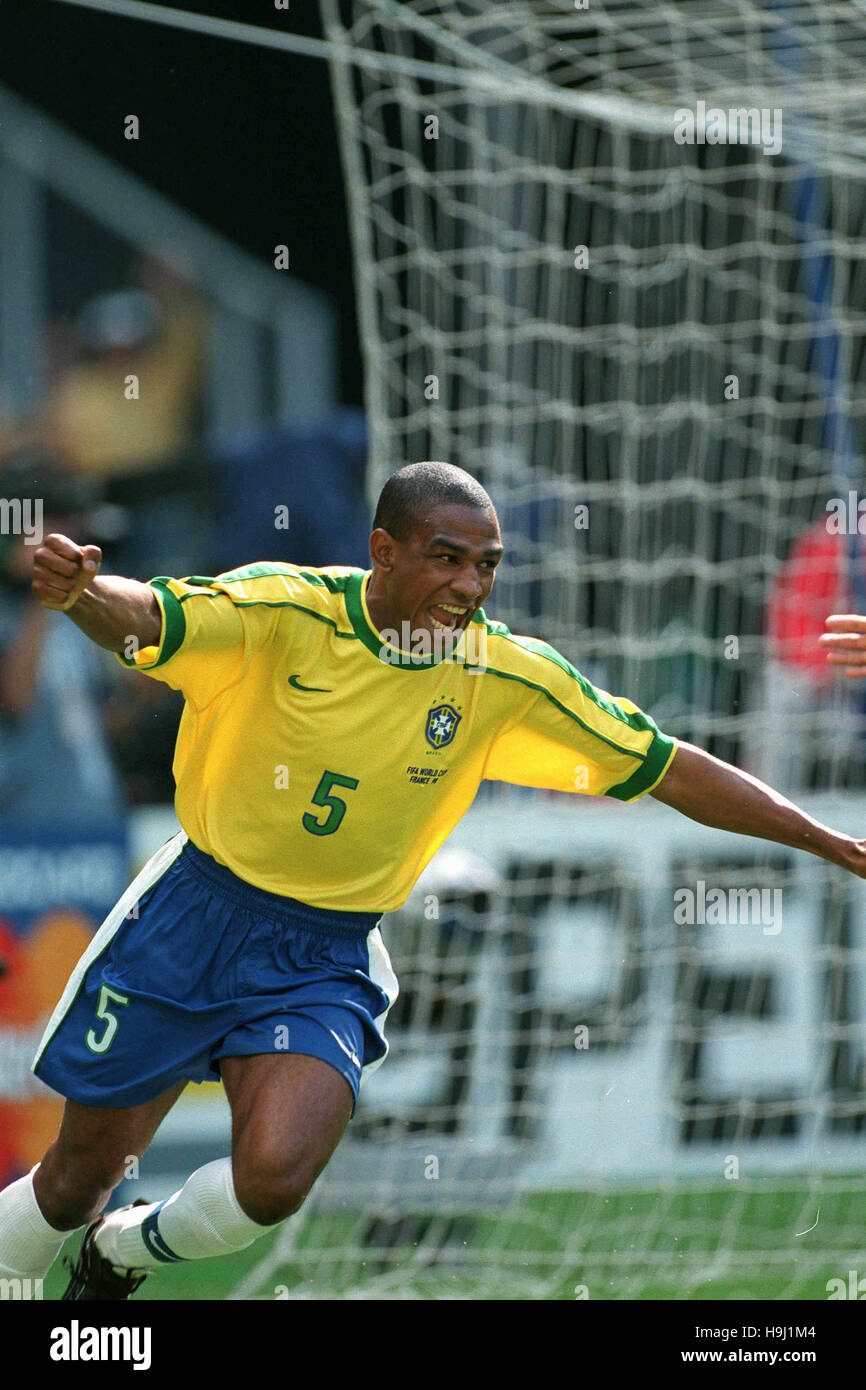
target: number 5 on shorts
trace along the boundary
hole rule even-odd
[[[92,1052],[101,1054],[107,1051],[113,1041],[118,1025],[118,1018],[107,1008],[110,1002],[116,1005],[128,1005],[129,999],[103,984],[100,988],[99,998],[96,1011],[97,1018],[105,1022],[106,1026],[102,1036],[98,1041],[93,1029],[88,1030],[86,1037],[87,1046]]]

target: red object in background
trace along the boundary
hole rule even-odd
[[[800,670],[817,688],[829,686],[835,679],[835,668],[828,666],[825,653],[818,643],[818,637],[825,632],[825,618],[835,612],[852,611],[853,595],[846,594],[845,567],[848,536],[828,532],[825,518],[818,521],[799,537],[789,557],[778,574],[768,606],[768,631],[775,659]]]

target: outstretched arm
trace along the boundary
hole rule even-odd
[[[32,592],[47,608],[64,611],[89,638],[102,647],[119,652],[127,647],[131,638],[135,639],[139,648],[157,644],[160,639],[162,622],[158,600],[150,587],[137,581],[115,576],[97,577],[102,554],[97,546],[79,546],[68,538],[57,533],[45,537],[35,553]]]
[[[671,765],[660,783],[650,794],[694,820],[711,827],[770,840],[815,854],[862,877],[866,877],[866,843],[835,831],[815,820],[779,793],[750,775],[687,743],[679,743]]]

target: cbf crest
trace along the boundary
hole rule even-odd
[[[425,735],[428,743],[435,749],[440,749],[450,744],[453,740],[462,717],[452,705],[445,703],[432,707],[428,713],[425,730]]]

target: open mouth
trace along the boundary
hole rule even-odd
[[[472,610],[466,606],[459,607],[455,605],[439,604],[429,608],[430,621],[434,629],[446,631],[455,631],[462,627],[465,621],[470,615]]]

